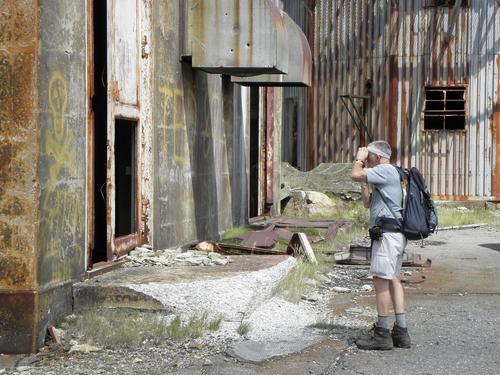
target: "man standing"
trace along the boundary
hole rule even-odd
[[[368,350],[389,350],[395,347],[409,348],[411,343],[407,328],[405,313],[404,292],[400,279],[400,272],[403,260],[403,254],[406,244],[406,238],[401,232],[402,191],[399,173],[395,167],[390,163],[391,151],[390,145],[384,141],[373,141],[365,148],[359,148],[351,174],[352,179],[361,184],[362,201],[365,207],[370,209],[370,236],[372,240],[372,250],[370,272],[373,276],[373,281],[376,294],[376,303],[378,318],[370,336],[356,340],[358,348]],[[388,314],[392,302],[396,320],[391,333],[389,329]],[[370,194],[368,183],[374,191]]]

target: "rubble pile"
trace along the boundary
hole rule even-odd
[[[177,266],[223,266],[233,261],[229,256],[225,256],[215,252],[195,251],[182,251],[181,249],[169,250],[155,250],[144,247],[138,247],[130,252],[127,258],[128,262],[124,265],[128,267],[149,266],[164,266],[168,267]]]

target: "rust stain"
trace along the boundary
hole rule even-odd
[[[388,142],[392,148],[391,162],[395,162],[397,157],[397,133],[398,123],[397,124],[398,109],[398,57],[394,55],[390,56],[389,68],[390,72],[389,91],[389,127]]]
[[[497,200],[500,199],[500,79],[497,83],[497,88],[496,92],[497,98],[496,102],[494,106],[493,119],[493,139],[495,143],[495,150],[496,158],[495,158],[493,174],[492,179],[492,194]],[[497,71],[500,71],[500,55],[496,56]]]
[[[38,99],[36,94],[38,27],[38,8],[35,3],[30,5],[14,0],[0,1],[0,182],[0,211],[2,215],[0,222],[0,247],[1,251],[0,266],[0,289],[29,289],[34,287],[35,273],[33,259],[35,252],[35,237],[37,182],[38,140],[37,117]]]
[[[150,53],[148,52],[149,48],[148,47],[148,43],[147,36],[144,36],[141,42],[141,56],[143,59],[147,59],[149,57]]]
[[[120,102],[120,91],[118,82],[115,79],[112,83],[112,90],[111,94],[114,101],[116,102]]]
[[[13,256],[7,257],[2,256],[0,259],[0,275],[2,275],[2,279],[0,283],[0,289],[16,290],[23,289],[23,286],[31,284],[32,278],[32,271],[34,267],[34,258],[29,258],[17,257]]]

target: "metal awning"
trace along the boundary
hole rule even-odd
[[[183,55],[191,57],[192,67],[206,71],[210,73],[246,76],[265,74],[288,73],[288,44],[287,29],[278,7],[270,0],[187,0],[187,24]]]
[[[306,37],[300,27],[283,11],[282,15],[287,32],[287,45],[288,74],[266,74],[249,77],[232,77],[232,82],[247,86],[310,86],[312,81],[312,56],[309,44]]]

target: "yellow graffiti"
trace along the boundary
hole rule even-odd
[[[64,118],[67,104],[67,86],[66,81],[61,73],[57,71],[55,71],[49,83],[49,105],[51,109],[53,117],[53,130],[46,133],[46,143],[45,148],[46,154],[52,157],[53,161],[49,169],[49,178],[47,186],[47,194],[45,197],[44,208],[47,208],[47,202],[51,193],[53,192],[57,184],[57,180],[62,168],[66,167],[70,171],[75,170],[75,153],[71,148],[71,144],[74,136],[67,130]]]
[[[173,159],[176,164],[181,165],[185,162],[184,144],[182,136],[185,132],[185,127],[183,113],[183,90],[176,88],[170,88],[162,85],[158,90],[162,96],[162,123],[160,127],[162,130],[162,135],[160,145],[162,152],[167,156],[168,146],[168,114],[172,113],[173,122],[171,126],[172,130]]]
[[[48,176],[42,204],[43,212],[41,235],[41,247],[48,257],[66,258],[71,258],[82,252],[82,246],[77,241],[84,231],[83,207],[82,194],[78,192],[66,190],[60,186],[61,173],[66,170],[69,178],[76,173],[76,152],[72,145],[74,136],[67,128],[65,118],[68,99],[68,92],[66,80],[61,72],[55,71],[49,81],[48,96],[48,102],[53,118],[53,126],[45,132],[45,152],[48,157]],[[57,263],[53,265],[54,278],[63,278],[69,271],[65,264]]]

